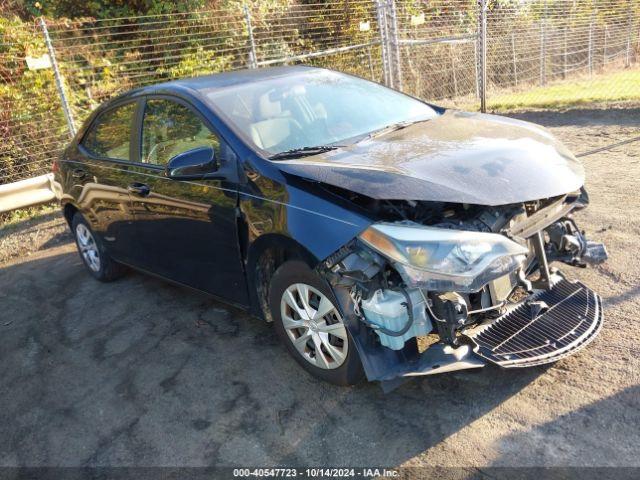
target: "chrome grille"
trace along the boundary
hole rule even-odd
[[[578,350],[591,341],[597,335],[602,323],[601,298],[581,283],[562,280],[551,289],[531,296],[528,300],[496,320],[488,326],[468,335],[477,346],[476,353],[487,360],[505,367],[524,367],[553,362]],[[544,310],[537,314],[536,304],[544,306]]]

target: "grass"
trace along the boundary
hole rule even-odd
[[[542,87],[535,87],[505,94],[488,94],[488,107],[492,110],[514,110],[538,108],[564,108],[587,104],[640,100],[640,69],[633,69],[595,75],[591,78],[584,78],[573,81],[563,81]]]

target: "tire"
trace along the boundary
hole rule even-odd
[[[81,214],[76,212],[72,219],[71,226],[78,250],[78,252],[85,266],[91,275],[98,280],[104,282],[108,282],[113,281],[121,277],[125,272],[125,267],[112,260],[103,244],[98,236],[94,233],[89,224]]]
[[[357,384],[364,379],[364,371],[354,343],[341,318],[335,297],[328,284],[304,263],[299,261],[288,261],[279,267],[272,277],[269,290],[269,304],[276,331],[289,352],[300,365],[315,377],[336,385],[346,386]],[[318,313],[321,308],[326,314]],[[316,354],[319,347],[320,355]],[[307,301],[303,302],[305,296]]]

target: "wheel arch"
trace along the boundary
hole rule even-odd
[[[301,244],[292,238],[282,234],[270,233],[262,236],[255,240],[251,245],[248,252],[246,265],[247,279],[253,312],[270,323],[272,320],[268,305],[268,298],[270,281],[277,268],[287,261],[298,260],[307,264],[310,268],[314,268],[320,260]]]
[[[74,215],[79,212],[79,208],[71,202],[67,202],[62,204],[63,215],[70,229],[72,227],[72,223]]]

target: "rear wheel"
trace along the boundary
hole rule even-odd
[[[122,276],[125,270],[123,266],[113,261],[104,247],[98,238],[94,233],[88,223],[80,213],[75,213],[71,223],[78,251],[83,262],[91,274],[97,279],[104,282],[112,281]]]
[[[364,379],[364,372],[353,341],[343,321],[332,292],[325,282],[303,262],[290,261],[283,264],[274,274],[270,287],[269,303],[276,330],[289,352],[303,368],[318,378],[339,385],[353,385]]]

